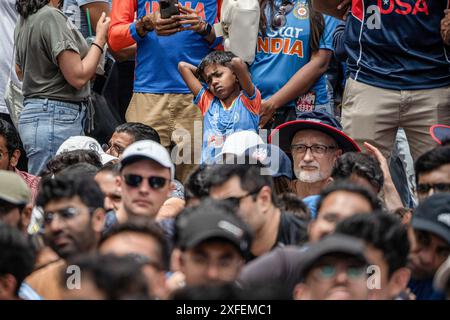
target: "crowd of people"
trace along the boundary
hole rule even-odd
[[[327,15],[317,11],[315,2],[330,6],[327,0],[259,0],[259,19],[245,22],[259,27],[253,62],[223,48],[223,36],[216,33],[222,11],[240,10],[239,1],[199,0],[173,2],[134,0],[2,0],[0,23],[0,134],[0,299],[50,300],[71,299],[115,300],[120,299],[158,300],[233,299],[360,300],[450,300],[450,71],[450,6],[442,1],[383,1],[373,6],[357,0],[344,0]],[[8,90],[12,82],[22,89],[23,101],[11,103]]]

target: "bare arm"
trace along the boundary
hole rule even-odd
[[[134,58],[136,53],[136,44],[133,45],[125,48],[124,48],[118,51],[112,51],[112,50],[109,46],[108,49],[108,53],[109,51],[116,61],[121,62]]]
[[[68,83],[79,90],[94,76],[99,61],[102,53],[100,49],[94,45],[92,45],[87,55],[82,60],[79,54],[71,50],[65,50],[60,53],[57,58],[60,69]],[[96,36],[94,43],[103,48],[106,43],[106,37],[110,21],[104,12],[97,25],[96,32]]]
[[[193,65],[186,62],[180,62],[178,65],[178,69],[183,79],[195,97],[199,93],[202,88],[202,85],[198,78],[196,77],[197,67],[193,66]]]
[[[249,97],[253,96],[255,92],[255,87],[251,79],[250,74],[246,65],[242,60],[242,59],[238,57],[234,57],[229,64],[229,66],[231,69],[236,75],[239,81],[241,88],[246,92]]]
[[[271,97],[263,102],[263,108],[261,108],[261,117],[260,124],[262,128],[272,116],[276,110],[301,95],[305,94],[309,89],[327,69],[333,53],[329,50],[321,49],[312,54],[309,62],[296,72],[284,86]]]
[[[17,76],[20,81],[23,81],[23,73],[18,64],[15,64],[15,71]]]
[[[364,145],[368,152],[370,154],[375,157],[378,161],[383,172],[384,180],[383,191],[385,204],[387,209],[392,212],[399,208],[403,208],[403,204],[396,188],[391,177],[387,161],[386,159],[379,150],[379,149],[365,141]]]

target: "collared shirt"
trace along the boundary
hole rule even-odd
[[[41,178],[37,176],[32,175],[26,172],[18,170],[17,168],[14,168],[15,173],[22,177],[23,179],[31,190],[32,194],[32,203],[34,203],[38,192],[39,183]]]

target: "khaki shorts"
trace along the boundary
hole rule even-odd
[[[368,85],[349,78],[345,87],[342,106],[342,123],[344,132],[354,139],[364,151],[363,142],[368,142],[378,147],[387,158],[392,151],[398,127],[404,128],[413,159],[416,160],[420,155],[436,146],[436,142],[430,137],[429,128],[436,123],[450,125],[450,86],[441,88],[421,90],[389,90]]]
[[[126,118],[127,122],[139,122],[150,126],[157,131],[161,139],[161,144],[167,148],[171,153],[172,159],[176,165],[176,175],[177,179],[183,182],[192,169],[200,162],[202,141],[202,116],[200,110],[193,102],[193,94],[156,94],[134,93],[126,113]]]

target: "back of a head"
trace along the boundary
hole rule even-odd
[[[208,190],[206,186],[206,183],[210,169],[211,168],[205,165],[200,165],[193,171],[191,173],[188,177],[184,185],[185,189],[185,200],[187,201],[193,198],[201,199],[208,196]]]
[[[327,197],[335,192],[339,192],[339,191],[357,194],[367,200],[367,202],[371,205],[372,211],[381,210],[381,204],[379,200],[376,195],[367,188],[350,182],[346,180],[337,181],[324,188],[320,194],[320,198],[317,204],[317,212],[319,212],[324,202]]]
[[[377,212],[369,215],[354,215],[339,222],[336,227],[335,232],[344,234],[358,238],[362,240],[366,243],[382,251],[384,259],[387,261],[389,269],[389,277],[397,270],[406,266],[410,248],[408,238],[407,229],[396,216],[388,213],[381,212]]]
[[[343,180],[348,179],[354,174],[367,180],[378,192],[382,189],[384,182],[384,178],[382,170],[379,163],[375,158],[368,154],[357,152],[348,152],[341,155],[336,161],[331,176],[335,180]]]
[[[435,170],[444,165],[450,164],[450,146],[439,146],[427,152],[426,152],[418,157],[414,165],[416,176],[416,183],[418,183],[420,174],[424,174],[429,173]]]
[[[99,243],[99,247],[109,239],[117,235],[128,233],[135,233],[145,235],[152,239],[152,242],[156,242],[158,246],[159,260],[161,261],[153,261],[158,265],[158,269],[165,270],[169,269],[170,252],[169,245],[165,237],[163,229],[153,220],[146,217],[134,217],[129,219],[125,222],[114,226],[105,234],[102,237]],[[133,252],[129,253],[133,255]]]
[[[70,265],[75,265],[79,267],[85,279],[91,280],[107,300],[148,299],[148,288],[146,279],[142,271],[143,265],[131,257],[125,256],[120,257],[113,255],[87,255],[85,256],[80,256],[70,261]],[[63,283],[67,282],[70,275],[64,270],[62,277]]]
[[[144,140],[151,140],[160,143],[160,137],[157,131],[151,127],[147,125],[141,123],[133,122],[127,122],[116,127],[115,132],[119,133],[123,132],[128,134],[133,137],[134,141],[133,142]]]
[[[272,177],[269,175],[261,174],[261,171],[264,167],[260,164],[225,164],[219,165],[211,166],[211,170],[208,175],[207,187],[210,188],[222,185],[233,177],[239,177],[241,188],[246,191],[253,192],[256,190],[260,190],[262,187],[267,186],[272,189],[272,201],[275,201],[275,197],[273,181]]]
[[[58,175],[65,175],[80,176],[94,178],[97,173],[99,169],[95,166],[91,164],[82,162],[82,163],[75,164],[67,167],[58,173]]]
[[[96,151],[92,150],[75,150],[71,151],[63,152],[53,158],[47,163],[46,168],[41,174],[43,177],[55,175],[59,173],[63,170],[71,166],[82,163],[86,163],[91,165],[98,169],[102,167],[101,159],[99,155]]]
[[[296,216],[306,221],[310,221],[310,211],[309,209],[299,196],[293,193],[282,193],[278,198],[278,205],[282,210],[290,212]]]
[[[16,296],[23,281],[33,270],[35,260],[35,256],[30,243],[27,239],[17,228],[4,224],[0,222],[0,279],[5,275],[9,274],[14,276],[16,283],[16,289],[14,293]],[[0,292],[0,298],[2,295]]]
[[[42,180],[40,188],[36,201],[36,205],[44,208],[50,201],[59,201],[65,199],[69,199],[78,196],[83,203],[88,207],[93,208],[103,208],[104,200],[104,196],[99,186],[94,180],[92,176],[86,175],[60,174],[53,178],[47,177]]]

